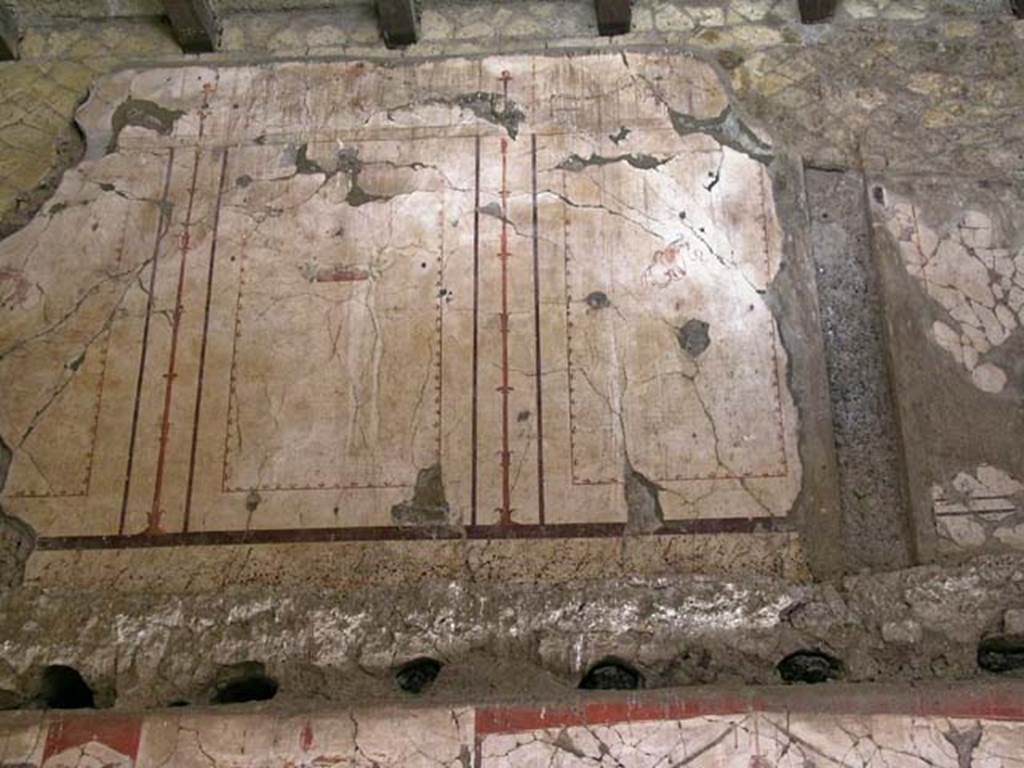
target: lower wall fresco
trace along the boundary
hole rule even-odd
[[[741,766],[748,768],[863,766],[1011,768],[1024,765],[1024,688],[1020,684],[922,689],[855,688],[840,686],[787,689],[697,690],[627,696],[595,695],[547,706],[537,704],[476,707],[430,706],[323,712],[279,712],[245,705],[218,710],[165,710],[144,714],[16,713],[0,717],[0,766],[7,768],[35,766],[202,766],[259,768],[263,766],[450,766],[454,768],[513,766]]]

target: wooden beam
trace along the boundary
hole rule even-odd
[[[611,36],[629,33],[631,26],[631,0],[595,0],[595,6],[597,17],[598,31],[601,36]]]
[[[415,0],[377,0],[377,8],[380,30],[386,46],[390,48],[402,47],[415,43],[418,38],[418,24],[415,6]]]
[[[826,21],[833,16],[837,5],[837,0],[798,0],[801,21],[806,24]]]
[[[180,46],[187,53],[196,53],[211,52],[217,49],[220,41],[221,27],[209,0],[164,0],[164,8]]]
[[[18,58],[18,31],[16,22],[12,12],[0,4],[0,61],[9,60],[13,60]]]

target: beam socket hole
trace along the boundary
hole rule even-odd
[[[842,675],[843,666],[840,660],[826,653],[815,650],[801,650],[787,656],[778,663],[777,670],[785,683],[797,683],[818,684],[837,679]]]
[[[216,686],[210,702],[215,705],[234,704],[272,700],[278,691],[278,683],[265,673],[263,665],[257,662],[246,662],[227,668]]]
[[[608,658],[600,661],[591,667],[580,681],[579,688],[583,690],[634,690],[643,688],[645,683],[643,675],[632,666],[621,660],[613,658]]]
[[[978,666],[983,670],[997,674],[1016,673],[1020,674],[1024,673],[1024,635],[1000,635],[983,639],[978,645],[977,656]]]
[[[42,670],[38,699],[46,708],[55,709],[84,709],[95,708],[95,699],[93,691],[78,671],[72,667],[65,665],[49,665]]]
[[[406,693],[417,695],[427,690],[437,679],[443,666],[439,661],[426,657],[421,657],[408,662],[400,667],[395,673],[395,680],[399,688]]]

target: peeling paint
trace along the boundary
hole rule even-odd
[[[709,119],[701,119],[670,109],[669,114],[674,128],[681,137],[696,133],[702,133],[712,136],[721,143],[762,163],[770,163],[774,155],[772,148],[744,123],[731,107],[727,107],[719,116]]]
[[[165,136],[170,135],[174,128],[176,121],[184,115],[184,111],[165,108],[151,101],[131,98],[121,103],[111,115],[111,136],[107,151],[111,153],[117,150],[119,137],[122,130],[129,126],[138,127],[153,131]]]
[[[634,168],[641,170],[652,170],[670,161],[671,157],[660,159],[651,155],[642,153],[636,153],[607,157],[592,153],[586,159],[574,153],[555,167],[562,170],[573,172],[579,172],[588,167],[599,167],[620,162],[624,162]]]

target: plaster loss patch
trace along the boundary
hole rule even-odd
[[[1014,240],[994,211],[968,207],[941,221],[923,204],[897,194],[877,192],[875,200],[885,199],[885,225],[898,244],[903,263],[909,273],[919,281],[928,293],[947,313],[946,317],[933,321],[930,339],[941,347],[968,372],[974,385],[984,392],[1000,393],[1007,387],[1009,373],[998,359],[998,351],[1024,323],[1024,247]]]

